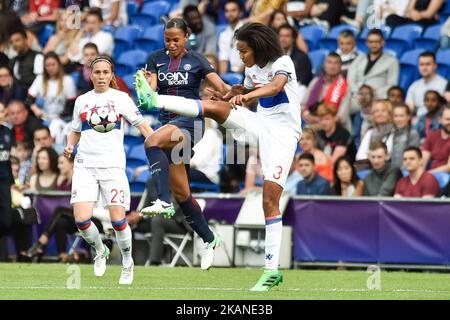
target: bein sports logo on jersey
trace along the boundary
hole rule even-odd
[[[158,81],[167,81],[167,85],[188,85],[188,72],[169,72],[165,73],[163,72],[159,72],[158,75]]]

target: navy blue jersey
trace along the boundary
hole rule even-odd
[[[171,57],[166,49],[161,49],[152,53],[148,59],[147,68],[150,72],[157,74],[158,81],[157,84],[157,90],[159,94],[180,96],[192,99],[200,99],[199,95],[199,91],[201,83],[208,73],[215,72],[214,68],[210,64],[202,55],[196,52],[190,51],[178,58]],[[161,112],[161,120],[173,119],[176,115],[165,112]]]

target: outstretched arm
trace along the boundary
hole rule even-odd
[[[244,94],[240,94],[235,96],[230,99],[230,103],[234,105],[241,105],[258,98],[263,97],[269,97],[274,96],[283,90],[284,87],[288,80],[287,76],[283,74],[279,74],[274,77],[271,82]]]

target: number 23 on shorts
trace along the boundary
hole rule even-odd
[[[112,196],[113,195],[111,199],[111,204],[114,204],[120,202],[122,205],[125,201],[124,195],[124,191],[122,190],[112,189],[111,192]],[[119,199],[116,199],[117,198]]]

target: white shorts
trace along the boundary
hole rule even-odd
[[[300,133],[295,131],[291,126],[275,122],[273,120],[254,112],[249,111],[247,108],[237,106],[237,109],[232,109],[229,116],[222,126],[228,129],[239,129],[232,134],[236,139],[241,140],[245,129],[245,138],[252,145],[258,145],[264,179],[277,183],[284,189],[286,180],[290,170],[300,136]]]
[[[129,210],[130,204],[130,192],[128,180],[124,169],[118,168],[95,168],[75,167],[72,182],[72,188],[71,203],[84,202],[96,202],[100,200],[102,201],[103,206],[116,205],[124,207],[126,211]]]

